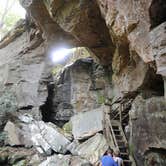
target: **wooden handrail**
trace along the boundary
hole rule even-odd
[[[118,147],[118,151],[119,149],[115,136],[111,122],[111,120],[109,124],[110,124],[109,128],[110,127],[111,134],[113,138],[114,145],[117,149]]]

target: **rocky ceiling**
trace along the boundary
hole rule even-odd
[[[28,11],[28,17],[32,17],[35,23],[43,33],[43,36],[46,40],[49,46],[53,45],[57,46],[65,44],[72,46],[70,47],[83,46],[91,49],[99,59],[102,64],[112,66],[111,64],[114,56],[122,57],[122,61],[120,65],[120,69],[125,67],[132,53],[137,54],[147,63],[155,61],[157,65],[157,72],[165,77],[166,75],[166,48],[165,50],[166,40],[166,14],[165,16],[166,0],[155,1],[157,0],[116,0],[118,1],[110,0],[59,0],[20,0],[22,5]]]
[[[101,61],[104,64],[108,65],[111,61],[114,50],[114,46],[109,34],[108,28],[107,28],[104,20],[101,16],[100,11],[96,2],[97,1],[82,0],[84,1],[75,0],[69,1],[65,0],[59,1],[61,0],[47,0],[43,1],[39,0],[33,0],[29,1],[25,0],[22,0],[21,3],[23,7],[27,10],[29,16],[33,18],[34,21],[43,32],[44,37],[51,46],[53,44],[57,46],[66,44],[72,47],[80,46],[84,46],[90,48]]]

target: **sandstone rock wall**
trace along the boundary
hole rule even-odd
[[[6,149],[10,152],[6,154],[5,145],[14,146],[22,146],[22,150],[30,156],[33,156],[31,161],[26,155],[19,158],[18,162],[46,165],[57,164],[61,165],[65,164],[70,165],[95,165],[108,146],[105,136],[103,135],[104,129],[101,115],[107,108],[103,108],[103,104],[111,105],[109,109],[114,110],[119,103],[116,103],[120,97],[122,103],[127,98],[131,103],[126,103],[128,112],[130,110],[129,117],[130,121],[126,121],[130,129],[129,149],[135,158],[137,165],[165,165],[165,139],[166,135],[165,130],[165,113],[166,101],[164,97],[166,94],[166,24],[166,14],[165,16],[166,2],[163,0],[116,0],[118,1],[110,0],[73,0],[69,1],[65,0],[19,0],[26,10],[28,17],[26,21],[29,27],[26,27],[25,21],[21,21],[0,43],[0,143],[3,147],[0,153],[0,164],[10,164],[17,163],[17,159],[11,162],[12,154],[17,148],[13,147]],[[87,58],[76,57],[70,65],[67,61],[61,64],[61,70],[57,69],[59,64],[53,64],[50,59],[49,54],[53,47],[55,49],[66,46],[70,48],[81,46],[86,47],[87,51]],[[51,136],[64,138],[61,143],[57,143]],[[30,150],[25,149],[32,146]]]

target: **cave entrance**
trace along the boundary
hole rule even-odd
[[[47,81],[46,82],[47,90],[48,94],[47,98],[45,102],[41,107],[40,105],[41,116],[42,114],[42,120],[46,122],[51,122],[61,127],[66,123],[68,122],[70,118],[73,114],[73,107],[72,107],[70,95],[71,91],[71,83],[70,72],[68,69],[69,66],[77,60],[80,59],[90,57],[91,52],[90,52],[88,48],[82,47],[76,47],[78,48],[66,49],[57,49],[52,50],[48,53],[49,55],[51,66],[52,66],[48,74],[51,75],[51,80]],[[55,56],[63,56],[59,58]]]
[[[155,28],[157,26],[166,21],[166,1],[164,0],[153,0],[149,10],[150,17],[151,29]]]
[[[161,75],[155,73],[157,72],[153,69],[154,68],[149,67],[149,70],[146,75],[145,78],[143,85],[140,87],[138,91],[139,91],[139,92],[142,96],[142,97],[146,99],[147,98],[149,98],[155,96],[164,96],[164,81]]]

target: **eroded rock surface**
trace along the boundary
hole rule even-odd
[[[74,136],[74,138],[79,140],[87,138],[93,135],[98,132],[103,130],[103,121],[104,119],[103,114],[104,110],[100,108],[99,110],[95,110],[86,112],[80,113],[76,115],[71,118],[72,126],[72,132]],[[86,118],[86,122],[85,124],[85,120]]]
[[[75,156],[73,157],[69,155],[64,156],[62,155],[53,155],[55,156],[48,157],[46,161],[42,162],[39,166],[49,166],[47,165],[51,166],[58,165],[56,164],[63,166],[70,166],[68,165],[73,166],[91,166],[93,165],[86,160],[82,158],[77,157]]]
[[[27,21],[19,21],[17,25],[0,43],[0,143],[3,147],[5,143],[13,149],[16,146],[24,146],[26,152],[29,156],[33,156],[37,155],[36,159],[29,160],[28,156],[18,159],[20,165],[34,163],[45,165],[86,165],[95,164],[103,154],[108,146],[106,140],[105,135],[109,135],[108,131],[103,130],[103,111],[113,112],[115,107],[122,104],[124,107],[127,119],[123,127],[127,126],[130,117],[130,144],[129,149],[134,155],[138,165],[160,165],[165,166],[165,104],[164,93],[166,97],[166,30],[166,17],[165,12],[166,8],[166,4],[165,0],[116,0],[118,1],[110,0],[73,0],[69,1],[65,0],[19,0],[27,12]],[[86,47],[86,56],[80,57],[78,51],[71,64],[66,58],[60,65],[51,63],[50,54],[53,49],[57,49],[66,46],[70,48],[80,46]],[[7,155],[5,150],[5,157],[0,158],[0,164],[16,164],[17,156],[13,161],[8,160],[12,155]],[[32,154],[26,151],[27,146],[31,150],[35,147],[36,151]],[[100,106],[106,103],[110,108],[106,111]],[[46,155],[47,159],[42,163],[44,159],[42,155]],[[128,113],[131,108],[129,118]]]
[[[78,148],[77,146],[75,150],[77,154],[77,155],[81,156],[87,159],[93,164],[97,164],[98,160],[100,160],[100,156],[101,156],[105,153],[108,148],[108,144],[107,144],[106,140],[102,134],[97,133],[97,134],[86,141],[78,146]]]
[[[145,100],[141,97],[140,96],[135,99],[135,100],[132,106],[132,108],[130,112],[131,124],[131,136],[130,140],[131,145],[130,145],[137,159],[138,163],[138,165],[143,164],[144,160],[142,156],[147,152],[149,151],[152,153],[156,153],[157,150],[160,151],[160,149],[165,149],[166,143],[165,137],[166,137],[165,125],[166,117],[166,103],[164,97],[155,97]],[[159,165],[160,164],[164,164],[161,160],[161,162],[157,161]],[[161,155],[162,157],[162,153],[158,155],[160,156]]]

